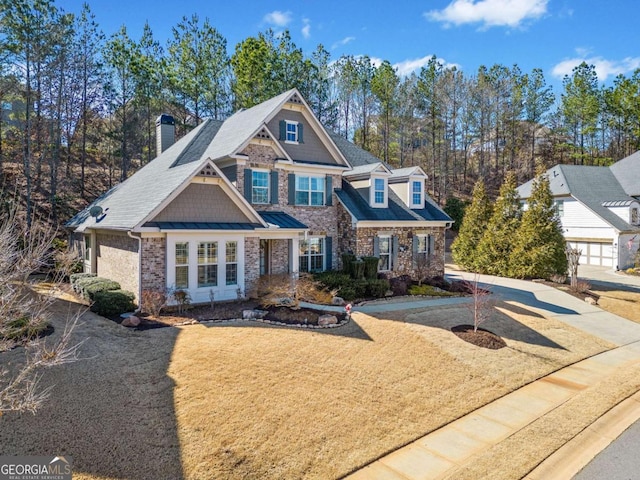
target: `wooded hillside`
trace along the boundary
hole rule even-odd
[[[640,69],[628,77],[618,76],[610,86],[600,85],[593,65],[582,64],[563,80],[562,92],[553,92],[540,68],[524,73],[515,65],[482,66],[475,73],[444,67],[435,57],[418,72],[401,78],[388,60],[375,65],[369,57],[344,56],[334,60],[321,44],[313,52],[302,52],[286,31],[278,36],[270,29],[231,47],[213,24],[197,16],[185,17],[173,28],[173,36],[164,46],[154,38],[152,26],[146,24],[141,38],[131,38],[124,25],[116,32],[103,32],[87,4],[79,16],[65,13],[50,0],[0,0],[0,169],[4,193],[17,194],[28,218],[36,211],[60,222],[112,185],[124,179],[155,156],[155,118],[161,113],[170,113],[176,120],[178,138],[207,117],[224,119],[239,108],[247,108],[293,87],[298,88],[320,120],[327,126],[395,166],[421,165],[429,175],[429,191],[442,205],[448,197],[467,198],[478,178],[484,180],[490,195],[494,197],[507,171],[516,171],[518,184],[532,177],[537,163],[549,166],[558,163],[606,165],[640,149]]]

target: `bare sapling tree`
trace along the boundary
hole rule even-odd
[[[474,332],[477,332],[479,326],[492,317],[494,306],[494,302],[491,296],[491,291],[487,288],[481,285],[479,281],[479,274],[475,273],[472,282],[470,280],[468,289],[472,299],[470,306],[473,319]]]
[[[578,274],[579,260],[582,254],[582,250],[571,246],[567,245],[565,253],[566,253],[570,276],[570,285],[572,290],[577,290],[578,286]]]
[[[67,319],[63,332],[55,339],[45,339],[41,335],[50,323],[52,313],[50,308],[55,299],[51,291],[58,289],[70,272],[73,256],[66,254],[56,255],[52,247],[54,230],[34,220],[29,229],[19,220],[14,212],[0,220],[0,416],[7,412],[36,412],[50,395],[52,386],[43,388],[40,383],[46,368],[76,361],[79,348],[82,343],[72,344],[72,333],[83,311],[79,309]],[[33,274],[55,266],[56,273],[38,292],[30,282]],[[17,357],[11,349],[24,348],[24,361],[12,362],[6,361],[9,354],[13,360]]]

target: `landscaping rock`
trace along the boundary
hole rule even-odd
[[[269,312],[261,310],[257,310],[253,309],[255,310],[243,310],[243,317],[241,317],[245,320],[256,319],[260,319],[264,318],[267,314]]]
[[[132,315],[123,320],[121,324],[123,326],[131,328],[134,328],[140,325],[141,321],[139,317]]]
[[[343,298],[336,296],[334,296],[331,301],[331,304],[335,306],[341,306],[345,304],[345,300]]]
[[[318,319],[318,325],[321,326],[333,325],[338,323],[337,317],[335,315],[327,314],[323,314],[325,315],[321,315]]]
[[[585,297],[585,302],[589,304],[590,305],[597,305],[597,300],[590,296],[586,296],[588,297]]]

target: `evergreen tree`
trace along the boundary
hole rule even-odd
[[[514,171],[509,171],[506,176],[493,209],[493,212],[483,236],[478,245],[475,258],[477,271],[494,275],[510,276],[510,257],[521,220],[521,208],[516,187],[516,177]]]
[[[477,247],[485,232],[487,225],[492,213],[492,208],[485,187],[484,182],[481,180],[476,183],[473,191],[472,202],[466,209],[464,218],[458,236],[452,245],[452,256],[454,261],[460,266],[466,269],[475,271],[476,267],[476,253]]]
[[[565,241],[553,202],[548,178],[545,173],[539,172],[533,183],[531,196],[528,200],[528,209],[524,211],[521,224],[516,237],[510,260],[512,276],[519,278],[548,278],[553,274],[566,274],[567,268],[567,261],[565,253]]]

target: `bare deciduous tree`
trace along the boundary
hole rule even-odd
[[[577,248],[572,247],[569,245],[567,245],[566,250],[566,255],[569,269],[570,277],[570,284],[572,289],[576,290],[578,286],[578,272],[579,260],[582,254],[582,250]]]

